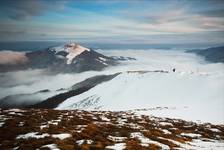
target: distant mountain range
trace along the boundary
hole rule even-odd
[[[213,47],[205,49],[200,49],[190,50],[186,52],[196,53],[196,54],[204,57],[205,59],[205,60],[216,63],[223,62],[224,62],[224,46],[219,46],[221,47]]]

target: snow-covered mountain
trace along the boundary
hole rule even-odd
[[[87,48],[75,43],[69,43],[71,44],[67,44],[62,46],[52,48],[51,50],[55,52],[55,54],[62,58],[63,58],[63,55],[67,60],[67,64],[71,64],[75,58],[76,57],[85,51],[88,51],[89,53],[90,49],[88,48]]]
[[[29,52],[25,53],[23,57],[27,60],[25,61],[21,61],[21,64],[18,60],[16,63],[0,63],[0,68],[1,72],[30,69],[45,69],[50,71],[59,72],[81,72],[91,70],[101,70],[109,66],[118,64],[115,58],[105,56],[91,49],[82,46],[76,43],[70,43],[61,46],[49,48],[45,50]],[[12,51],[10,55],[14,55]]]

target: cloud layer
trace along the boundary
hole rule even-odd
[[[28,58],[24,55],[26,54],[21,52],[5,51],[0,51],[0,65],[3,64],[11,64],[24,63],[28,61]]]

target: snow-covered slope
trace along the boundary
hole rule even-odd
[[[224,95],[223,91],[224,87],[224,79],[223,64],[207,64],[193,55],[187,54],[183,52],[162,52],[164,53],[148,51],[144,53],[140,51],[138,54],[136,51],[132,53],[131,57],[135,56],[138,61],[126,63],[126,65],[105,71],[105,73],[116,71],[121,71],[122,73],[110,81],[101,84],[80,95],[69,98],[58,106],[57,109],[74,109],[97,110],[112,110],[116,111],[125,110],[134,110],[138,113],[151,115],[154,114],[158,116],[179,118],[189,120],[218,123],[224,123],[223,114],[224,116]],[[176,72],[172,72],[172,67],[176,68]],[[130,51],[125,52],[131,54]],[[149,57],[149,55],[153,56],[155,57]],[[146,70],[145,72],[142,68]]]
[[[223,116],[224,110],[223,100],[224,94],[221,92],[224,88],[224,81],[223,76],[212,76],[196,74],[181,74],[177,73],[155,72],[142,73],[140,72],[125,72],[115,78],[92,89],[85,93],[68,99],[63,103],[59,105],[58,109],[75,109],[98,110],[112,110],[116,111],[125,110],[144,109],[160,107],[161,112],[166,112],[167,107],[171,109],[162,115],[172,117],[172,113],[177,113],[174,115],[178,115],[178,118],[200,120],[211,122],[216,121],[224,122]],[[158,110],[151,111],[141,111],[149,114],[154,112],[158,114]],[[218,78],[220,82],[218,83],[213,83],[213,78]],[[215,91],[210,89],[218,89]]]

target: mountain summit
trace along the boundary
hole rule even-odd
[[[65,72],[80,72],[92,70],[96,70],[98,71],[103,69],[108,66],[115,65],[117,64],[117,60],[114,58],[105,56],[89,48],[87,48],[76,43],[71,43],[60,46],[54,47],[53,47],[43,50],[35,51],[24,53],[23,54],[25,59],[27,60],[20,63],[10,63],[0,64],[0,68],[1,72],[2,72],[31,69],[45,69],[49,71],[58,72],[56,73]],[[19,53],[17,52],[12,52],[9,54],[13,55],[13,53]]]
[[[55,53],[60,55],[60,53],[64,53],[66,54],[67,64],[71,64],[74,58],[79,55],[85,51],[90,51],[90,49],[82,46],[78,44],[74,43],[70,43],[62,46],[52,48],[52,51],[56,52]]]

